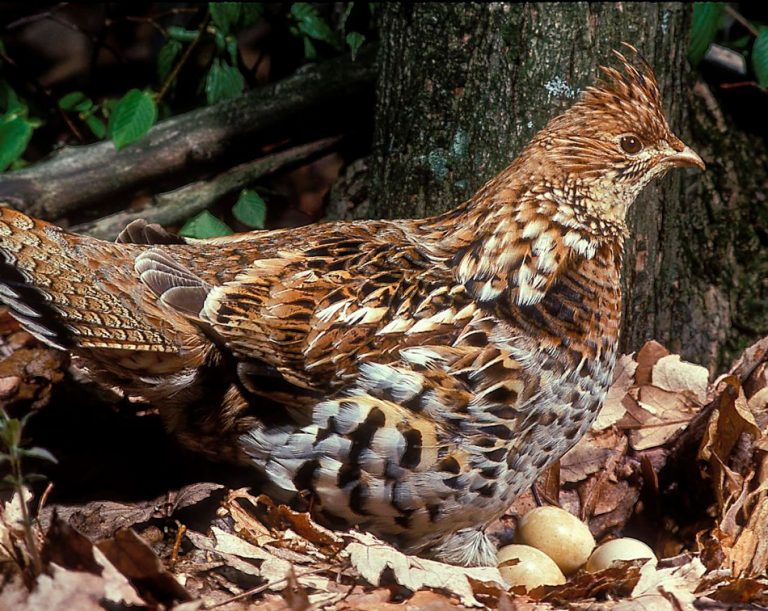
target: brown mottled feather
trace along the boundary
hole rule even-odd
[[[42,340],[85,358],[96,375],[157,403],[167,424],[187,445],[215,457],[251,463],[265,475],[269,492],[281,500],[308,504],[331,524],[358,524],[410,551],[465,565],[494,563],[494,550],[482,532],[544,469],[572,446],[590,425],[610,383],[616,352],[621,310],[620,274],[627,208],[648,181],[672,167],[704,164],[668,130],[651,69],[635,67],[619,54],[622,71],[612,69],[566,113],[554,119],[505,170],[452,212],[428,219],[334,223],[206,240],[185,240],[141,221],[129,225],[115,245],[71,234],[8,209],[0,209],[0,297],[23,324]],[[628,136],[641,142],[640,151],[626,151]]]

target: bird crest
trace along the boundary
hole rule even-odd
[[[661,137],[669,131],[663,110],[662,100],[657,81],[652,67],[636,48],[627,43],[623,43],[633,55],[628,56],[617,50],[612,51],[620,64],[620,68],[600,65],[601,77],[595,85],[586,88],[581,99],[574,107],[586,107],[604,117],[610,116],[612,121],[624,122],[628,130],[642,132],[638,134],[650,140]]]

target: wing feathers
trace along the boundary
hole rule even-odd
[[[142,253],[136,258],[134,267],[139,276],[141,281],[157,295],[163,303],[187,315],[198,318],[204,306],[206,298],[213,287],[174,259],[172,255],[165,251],[155,248]]]

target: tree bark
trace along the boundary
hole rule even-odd
[[[623,350],[635,350],[648,338],[658,339],[683,356],[715,368],[752,337],[768,332],[766,313],[749,317],[749,332],[732,326],[744,317],[742,298],[733,296],[736,287],[755,298],[751,283],[768,259],[755,246],[760,237],[759,229],[745,224],[733,225],[754,211],[755,194],[766,187],[744,152],[764,153],[747,135],[708,130],[719,111],[713,97],[702,100],[701,87],[694,92],[692,74],[686,56],[691,7],[680,3],[568,3],[546,4],[466,3],[385,4],[382,18],[376,130],[371,168],[371,215],[387,217],[429,215],[449,209],[468,197],[512,160],[537,130],[574,102],[578,92],[595,81],[598,65],[612,63],[611,51],[626,41],[637,47],[655,69],[670,124],[678,135],[699,150],[709,166],[709,174],[675,172],[645,190],[630,212],[631,237],[625,261],[625,306]],[[740,250],[732,244],[736,234],[752,247]],[[760,258],[745,270],[745,254]]]

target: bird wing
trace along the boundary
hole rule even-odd
[[[399,348],[427,343],[450,344],[447,334],[457,335],[456,321],[471,317],[471,301],[461,285],[456,285],[448,268],[430,258],[406,238],[402,223],[379,221],[343,226],[326,225],[302,228],[288,232],[262,232],[234,239],[184,245],[161,245],[145,250],[136,258],[135,268],[142,282],[153,291],[161,304],[199,324],[214,342],[226,347],[241,363],[239,370],[246,379],[277,375],[290,384],[304,389],[328,392],[355,373],[360,362],[397,360]],[[258,386],[256,379],[245,386]]]

